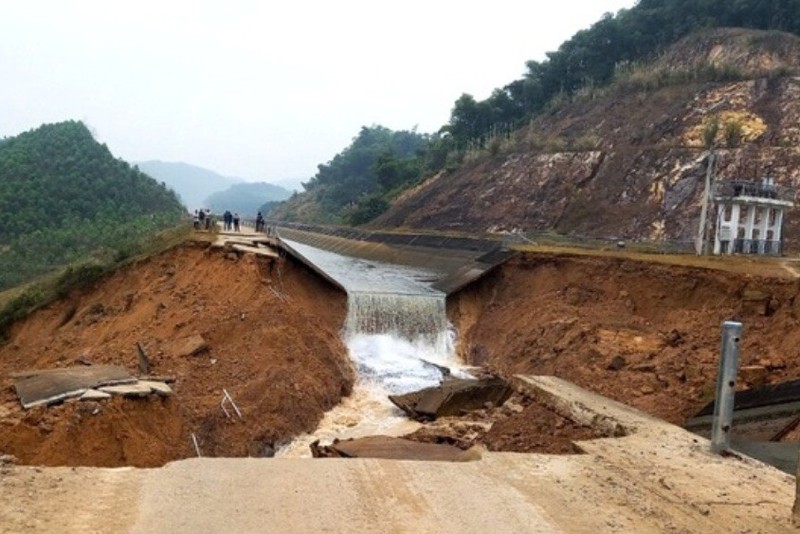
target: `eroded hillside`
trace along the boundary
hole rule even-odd
[[[374,221],[374,225],[478,232],[555,230],[562,233],[601,237],[688,240],[696,233],[707,161],[704,133],[712,121],[719,122],[717,179],[757,179],[769,173],[779,185],[800,186],[800,79],[794,75],[800,65],[800,39],[789,34],[734,30],[720,30],[684,39],[653,64],[632,66],[629,73],[607,89],[585,91],[579,98],[535,120],[509,140],[497,144],[492,151],[471,154],[472,163],[451,174],[441,173],[399,196],[387,212]],[[789,215],[785,234],[792,245],[800,241],[800,221]],[[730,81],[702,82],[705,77]]]
[[[741,272],[655,263],[620,257],[587,256],[529,253],[516,258],[485,279],[449,299],[448,306],[451,319],[461,332],[460,352],[467,362],[483,365],[507,377],[517,373],[555,375],[679,425],[713,398],[719,359],[721,324],[727,320],[740,320],[744,324],[739,389],[798,378],[800,370],[800,285],[794,275],[763,277],[750,274],[764,269],[759,263],[737,258],[723,264]]]
[[[12,328],[9,342],[0,348],[0,452],[16,456],[21,462],[46,465],[153,466],[196,455],[191,436],[195,433],[203,456],[265,456],[286,439],[314,428],[324,412],[350,391],[354,375],[339,335],[345,312],[345,296],[287,259],[274,263],[259,257],[208,248],[206,243],[189,244],[119,270],[92,287],[42,309]],[[173,398],[126,399],[116,398],[101,402],[68,402],[58,406],[22,409],[14,392],[12,374],[23,370],[117,363],[134,373],[138,366],[136,343],[141,342],[150,356],[152,374],[176,377]],[[228,419],[219,405],[225,388],[242,411],[242,420]],[[209,347],[195,356],[182,353],[183,339],[200,334]]]

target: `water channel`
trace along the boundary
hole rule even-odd
[[[318,440],[328,444],[331,440],[378,434],[399,435],[415,430],[417,424],[409,420],[388,400],[387,395],[407,392],[439,384],[443,374],[437,366],[449,367],[454,374],[466,376],[455,356],[455,332],[446,319],[445,294],[432,288],[437,273],[420,269],[344,256],[293,241],[285,240],[290,247],[315,265],[346,289],[348,296],[348,311],[342,335],[357,372],[357,378],[352,395],[327,413],[314,433],[300,437],[278,451],[278,457],[310,457],[309,443]]]

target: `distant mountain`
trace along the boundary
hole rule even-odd
[[[268,202],[281,201],[288,199],[292,193],[285,188],[264,182],[248,182],[231,185],[227,190],[209,195],[204,204],[217,214],[227,210],[238,213],[244,217],[254,217],[261,206]]]
[[[159,230],[178,224],[186,214],[174,193],[120,159],[115,159],[106,146],[98,143],[83,123],[71,121],[55,124],[48,124],[0,142],[0,211],[4,216],[0,231],[0,289],[12,286],[70,263],[98,254],[129,255],[139,240],[148,238]]]
[[[206,207],[205,200],[212,194],[226,189],[240,180],[224,176],[208,169],[180,162],[166,162],[155,160],[140,162],[136,164],[140,170],[160,182],[164,182],[169,188],[176,192],[183,203],[190,210]]]

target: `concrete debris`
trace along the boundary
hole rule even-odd
[[[399,460],[464,462],[480,460],[482,455],[480,448],[474,447],[465,451],[453,446],[418,442],[400,438],[385,436],[371,436],[362,438],[340,441],[336,441],[328,446],[321,446],[317,440],[309,446],[315,458],[378,458]]]
[[[150,386],[140,382],[132,384],[128,384],[113,386],[107,386],[99,388],[100,391],[115,395],[119,395],[125,397],[145,397],[151,394],[151,390]]]
[[[448,377],[451,375],[451,371],[448,367],[440,365],[430,361],[424,359],[420,359],[424,366],[429,367],[435,369],[441,373],[442,377]]]
[[[143,375],[138,377],[138,381],[148,381],[161,382],[169,384],[176,382],[176,377],[172,375]]]
[[[151,392],[163,397],[168,397],[173,395],[173,391],[170,386],[165,383],[161,382],[153,381],[140,381],[139,384],[150,388]]]
[[[512,391],[506,382],[498,378],[488,378],[479,380],[461,379],[451,379],[446,381],[439,386],[432,387],[402,395],[393,395],[388,397],[392,402],[412,418],[421,421],[433,420],[439,417],[459,415],[465,412],[482,409],[488,401],[495,406],[501,406],[510,396]]]
[[[91,401],[102,400],[106,399],[111,398],[111,394],[106,392],[93,389],[87,389],[79,398],[79,400],[84,401]]]
[[[95,389],[100,386],[131,383],[137,380],[122,367],[111,365],[95,365],[54,369],[25,371],[12,374],[15,389],[22,405],[26,409],[39,405],[57,403],[69,398],[78,397],[84,394],[87,389]]]

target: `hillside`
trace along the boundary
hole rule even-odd
[[[293,196],[288,201],[269,209],[269,217],[275,219],[331,224],[361,224],[374,218],[388,207],[388,199],[401,190],[416,182],[426,167],[427,158],[426,153],[432,136],[410,131],[393,131],[382,126],[361,127],[361,129],[350,145],[346,147],[329,162],[319,165],[317,174],[303,185],[305,192]]]
[[[800,186],[800,77],[800,38],[780,32],[727,29],[690,35],[666,51],[657,61],[623,67],[609,87],[586,91],[531,121],[527,127],[467,154],[464,165],[453,173],[441,172],[399,196],[388,211],[373,221],[373,225],[481,232],[521,231],[526,232],[554,231],[566,234],[633,239],[690,240],[696,232],[707,157],[702,133],[715,121],[719,124],[717,178],[758,179],[769,173],[779,185]],[[786,223],[789,245],[800,242],[800,222],[790,214]]]
[[[533,122],[530,143],[537,150],[543,147],[552,152],[582,150],[597,146],[597,139],[591,136],[572,139],[536,129],[542,126],[542,119],[575,101],[596,100],[615,89],[654,91],[683,82],[734,81],[787,74],[782,62],[795,46],[781,37],[779,31],[800,36],[800,1],[787,0],[727,2],[723,0],[639,0],[631,8],[605,14],[591,26],[581,30],[540,59],[526,61],[523,76],[495,89],[482,101],[465,92],[453,104],[449,121],[434,133],[424,135],[423,143],[409,155],[389,151],[389,166],[373,158],[368,165],[349,169],[346,175],[337,177],[320,188],[320,174],[304,185],[305,191],[271,212],[271,218],[309,222],[359,225],[371,221],[384,212],[399,196],[432,176],[472,167],[488,153],[495,156],[513,146],[507,141]],[[697,55],[691,45],[704,47],[704,33],[717,28],[742,28],[775,32],[770,34],[743,34],[732,55],[715,47]],[[358,139],[335,157],[332,163],[351,154],[357,147]],[[390,187],[382,185],[379,170],[385,170]],[[688,37],[683,46],[674,47],[675,43]],[[328,189],[338,190],[331,199]],[[738,136],[740,126],[733,122]],[[746,50],[755,49],[752,57]]]
[[[26,463],[49,465],[157,466],[173,460],[195,456],[191,435],[195,435],[205,456],[263,456],[290,437],[313,429],[323,413],[349,392],[354,377],[338,334],[345,314],[345,297],[287,258],[278,266],[251,254],[240,257],[202,242],[187,242],[152,257],[129,264],[43,308],[15,324],[9,332],[10,342],[0,345],[0,453],[13,454]],[[112,364],[137,369],[136,343],[142,343],[149,353],[152,373],[176,376],[174,399],[117,399],[99,406],[93,416],[84,406],[69,402],[47,408],[22,409],[12,387],[14,372],[29,369],[49,369],[67,366]],[[243,425],[227,419],[219,405],[224,388],[232,394],[244,417]],[[186,341],[200,335],[208,346],[196,356],[185,352]]]
[[[146,174],[165,184],[176,193],[186,208],[193,210],[206,206],[206,199],[212,194],[226,189],[236,183],[236,179],[226,177],[208,169],[181,162],[166,162],[154,160],[152,161],[136,162],[137,167]]]
[[[232,185],[224,191],[219,191],[209,195],[202,206],[208,207],[215,213],[221,213],[227,210],[238,213],[244,217],[255,217],[261,206],[268,202],[282,201],[288,199],[292,193],[282,187],[264,182],[247,182]]]
[[[71,121],[55,124],[49,124],[0,142],[0,210],[5,216],[0,232],[0,289],[12,286],[66,264],[87,258],[91,254],[118,258],[130,254],[138,241],[161,229],[176,225],[181,219],[183,210],[174,194],[125,162],[114,158],[106,146],[97,143],[83,123]]]

